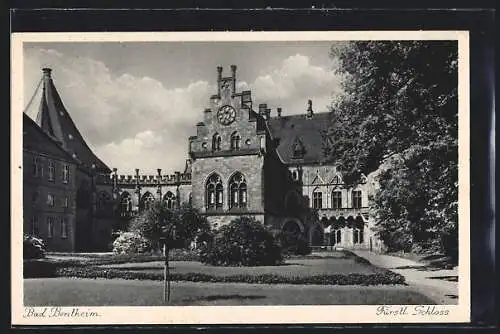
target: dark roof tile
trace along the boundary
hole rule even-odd
[[[310,119],[306,114],[276,117],[272,117],[268,122],[270,130],[275,138],[279,138],[279,143],[277,150],[280,156],[286,164],[313,164],[321,163],[326,161],[326,157],[324,153],[324,140],[322,132],[327,130],[330,125],[332,113],[315,113]],[[294,149],[298,144],[299,142],[304,150],[303,154],[294,155]]]

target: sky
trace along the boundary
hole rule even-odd
[[[209,97],[216,92],[217,65],[224,68],[223,76],[230,76],[230,65],[237,65],[237,87],[240,91],[251,89],[254,105],[265,102],[276,116],[276,107],[282,107],[284,115],[305,113],[308,99],[312,99],[314,112],[324,112],[340,91],[340,77],[334,73],[334,61],[328,55],[333,42],[165,42],[89,43],[81,42],[24,43],[24,97],[25,111],[30,117],[35,118],[40,100],[34,93],[41,78],[43,66],[52,68],[52,78],[65,106],[87,143],[110,168],[117,167],[119,174],[132,174],[136,167],[143,173],[155,174],[158,167],[166,173],[183,170],[187,158],[188,136],[195,135],[196,125],[203,117],[203,111],[208,105]]]

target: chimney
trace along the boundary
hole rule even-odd
[[[283,108],[279,107],[277,109],[278,118],[281,118],[282,109]]]
[[[263,103],[259,104],[259,114],[263,116],[265,113],[267,108],[267,104]]]
[[[236,93],[236,72],[237,66],[235,65],[231,65],[232,79],[232,90],[233,94]]]
[[[307,112],[306,114],[308,118],[311,118],[313,115],[312,102],[313,101],[309,99],[308,101],[308,105]]]
[[[269,120],[270,118],[271,109],[265,109],[265,116],[266,120]]]
[[[221,86],[222,74],[223,68],[221,66],[217,66],[217,80],[218,92],[218,96],[222,95],[221,94],[221,89],[220,91]]]

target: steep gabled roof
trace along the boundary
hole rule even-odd
[[[51,75],[51,69],[43,68],[43,90],[38,113],[36,118],[36,122],[41,129],[51,136],[57,139],[61,144],[64,150],[75,156],[82,163],[83,167],[90,168],[94,163],[98,172],[111,173],[110,168],[95,155],[89,147],[67,111],[53,82]]]
[[[47,152],[41,152],[44,153],[48,153],[52,150],[48,147],[46,143],[51,143],[49,144],[57,150],[54,152],[58,152],[59,156],[64,158],[78,165],[82,162],[75,158],[68,152],[63,148],[61,143],[53,136],[46,132],[42,130],[36,122],[30,118],[27,114],[23,113],[23,149],[32,149],[32,146],[36,145],[38,150],[40,150],[40,146],[47,150]],[[39,145],[41,141],[45,144]]]
[[[327,130],[330,125],[332,114],[328,113],[314,113],[311,117],[305,114],[276,117],[270,118],[268,122],[271,131],[274,137],[279,138],[278,152],[286,164],[315,164],[325,162],[326,158],[324,153],[325,141],[322,132]],[[295,149],[299,144],[303,150],[302,154],[294,154]]]

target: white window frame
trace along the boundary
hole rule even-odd
[[[54,218],[53,220],[53,217],[48,216],[50,217],[47,217],[47,238],[49,239],[53,238]]]
[[[54,195],[50,193],[48,193],[47,196],[47,205],[50,207],[54,207],[55,205],[55,195]]]
[[[67,217],[62,217],[61,222],[61,238],[64,239],[68,238],[68,221]]]
[[[48,160],[48,180],[52,182],[56,181],[55,180],[55,162],[52,160]]]
[[[69,164],[65,164],[63,165],[62,176],[62,181],[64,184],[68,184],[69,183],[70,173],[70,168]]]

